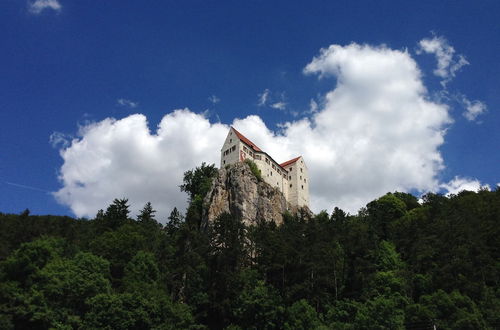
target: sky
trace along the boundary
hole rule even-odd
[[[280,162],[302,154],[309,169],[312,211],[331,210],[336,206],[352,213],[386,192],[403,191],[419,196],[428,192],[448,194],[464,190],[495,189],[500,182],[500,109],[500,1],[487,1],[145,1],[4,0],[0,7],[0,213],[18,213],[28,208],[32,214],[53,214],[92,218],[99,209],[105,209],[114,198],[128,198],[134,216],[149,200],[163,223],[174,206],[184,211],[188,197],[178,189],[184,172],[205,162],[219,166],[221,146],[231,124]]]

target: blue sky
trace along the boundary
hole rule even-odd
[[[283,160],[298,153],[308,155],[315,211],[339,205],[353,212],[371,198],[395,189],[419,193],[426,190],[453,191],[458,188],[488,185],[494,189],[499,179],[500,67],[500,3],[496,1],[307,1],[180,1],[135,1],[9,0],[0,2],[0,198],[0,211],[17,213],[28,207],[32,213],[89,216],[108,204],[113,197],[130,197],[135,210],[148,200],[165,215],[173,206],[184,207],[185,196],[176,191],[182,172],[205,161],[217,163],[227,125],[236,125],[244,134]],[[380,89],[367,92],[373,85],[397,81],[399,87],[417,80],[423,88],[409,84],[410,95]],[[385,72],[376,68],[388,58],[395,59]],[[347,69],[356,64],[369,66],[361,69],[361,77]],[[389,104],[371,109],[372,101],[390,99]],[[468,119],[463,113],[474,105],[479,112]],[[387,109],[388,119],[373,113]],[[439,58],[443,64],[441,75],[436,69]],[[352,101],[366,98],[368,106]],[[332,132],[319,126],[328,122]],[[415,149],[414,157],[403,152]],[[402,133],[400,122],[409,127]],[[406,101],[395,102],[403,94]]]

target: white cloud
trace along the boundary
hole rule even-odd
[[[472,179],[455,176],[454,179],[447,183],[443,183],[440,187],[445,191],[446,195],[457,194],[464,190],[477,192],[481,189],[490,189],[489,185],[483,185],[480,181],[476,179]]]
[[[159,219],[164,221],[175,205],[182,210],[186,204],[186,195],[179,190],[179,186],[182,182],[183,172],[200,165],[203,161],[219,164],[220,143],[216,141],[223,141],[229,127],[219,124],[212,124],[202,115],[193,113],[188,110],[177,110],[165,116],[160,123],[156,132],[152,134],[149,130],[145,116],[140,114],[131,115],[120,120],[108,119],[82,127],[79,133],[80,138],[73,140],[71,146],[60,151],[64,163],[60,170],[60,179],[63,187],[54,194],[58,201],[69,206],[75,215],[93,217],[98,209],[105,208],[115,198],[125,197],[130,199],[133,213],[137,213],[149,200],[158,211]]]
[[[276,109],[281,110],[285,110],[286,108],[286,103],[282,101],[278,101],[280,102],[276,102],[270,105],[270,107]]]
[[[478,116],[482,114],[487,111],[487,106],[482,102],[478,100],[471,101],[469,100],[464,96],[462,96],[462,100],[461,101],[465,108],[465,112],[464,110],[463,115],[467,120],[472,121],[474,121],[477,117]]]
[[[313,99],[310,100],[309,108],[309,112],[311,113],[315,113],[317,112],[319,107],[317,102]]]
[[[118,105],[130,108],[134,108],[138,107],[139,103],[137,102],[122,98],[116,100]]]
[[[220,102],[220,98],[219,98],[215,95],[211,95],[208,99],[212,104],[216,104]]]
[[[444,166],[439,147],[443,144],[446,127],[451,122],[446,105],[431,101],[421,79],[421,71],[408,52],[352,43],[346,46],[334,45],[322,50],[304,69],[304,73],[336,77],[336,84],[310,118],[282,123],[278,132],[270,130],[260,117],[254,115],[233,121],[234,126],[280,162],[298,155],[304,155],[309,170],[312,210],[317,211],[337,206],[354,213],[371,200],[389,191],[437,191],[440,187],[437,176]],[[120,120],[108,119],[82,127],[79,140],[73,140],[71,146],[60,151],[64,162],[59,175],[63,186],[55,195],[60,202],[69,206],[77,216],[93,216],[99,208],[104,208],[116,197],[129,197],[135,213],[149,200],[159,212],[160,220],[164,220],[173,207],[184,208],[187,196],[178,189],[184,172],[204,162],[219,164],[220,149],[229,126],[210,123],[205,116],[184,109],[167,114],[153,133],[149,131],[144,115],[132,115]],[[261,95],[261,100],[267,101],[269,90]]]
[[[265,106],[267,104],[269,97],[270,91],[269,89],[265,89],[262,93],[258,94],[258,106]]]
[[[428,54],[434,54],[437,61],[437,67],[434,71],[435,75],[443,79],[441,83],[443,87],[456,76],[456,74],[464,65],[468,65],[469,63],[462,54],[455,56],[455,50],[444,37],[433,36],[430,40],[429,38],[423,39],[419,42],[419,47],[416,53],[420,53],[424,52]]]
[[[72,139],[72,136],[59,132],[54,132],[50,135],[49,140],[49,142],[52,146],[54,148],[66,148],[69,146]]]
[[[56,12],[60,12],[62,8],[62,7],[58,0],[37,0],[33,2],[28,2],[28,9],[30,13],[35,14],[39,14],[45,10],[53,10]]]

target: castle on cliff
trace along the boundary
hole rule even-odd
[[[235,129],[231,127],[223,145],[221,151],[221,167],[250,159],[256,164],[261,173],[262,179],[270,185],[280,190],[291,205],[300,207],[305,206],[309,207],[309,180],[307,167],[302,156],[291,159],[281,164],[275,161],[272,157]]]

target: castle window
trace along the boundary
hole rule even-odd
[[[234,151],[235,151],[236,146],[232,146],[231,150]]]
[[[292,188],[292,184],[290,184],[289,187]]]
[[[303,190],[304,188],[303,184],[302,186],[301,186]]]
[[[232,143],[232,139],[231,138],[229,142]]]
[[[300,168],[301,173],[304,171],[302,170],[304,169]]]
[[[300,180],[302,180],[302,176],[300,176]]]
[[[293,179],[291,178],[293,177],[289,176],[289,180]]]
[[[261,156],[259,155],[255,155],[255,159],[260,160],[261,160]]]
[[[306,179],[304,177],[304,183],[306,183]]]
[[[289,171],[291,172],[293,168],[290,168]]]
[[[265,159],[265,160],[268,165],[270,162],[268,158]]]
[[[283,178],[286,179],[287,178],[286,174],[283,174]]]
[[[271,170],[270,174],[272,177],[273,172]]]
[[[224,160],[223,163],[224,164],[227,162]]]

